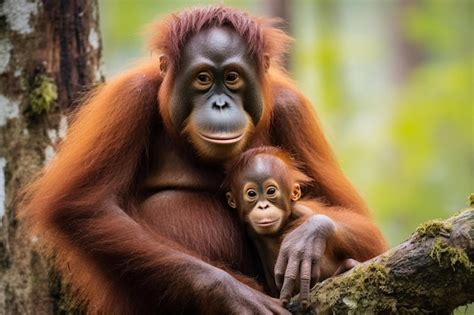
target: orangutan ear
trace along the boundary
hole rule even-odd
[[[231,192],[227,192],[226,195],[227,201],[230,207],[231,207],[235,209],[237,208],[236,202],[234,198],[232,193]]]
[[[163,54],[159,56],[160,70],[162,78],[163,77],[165,76],[168,69],[169,62],[167,57],[165,57],[167,56]]]
[[[269,70],[270,66],[270,58],[269,54],[264,54],[263,59],[264,69],[266,73]]]
[[[294,184],[293,186],[293,190],[291,195],[291,199],[292,201],[296,201],[300,199],[301,197],[301,188],[299,184]]]

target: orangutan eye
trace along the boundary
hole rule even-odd
[[[229,72],[227,75],[226,79],[227,83],[231,83],[231,84],[236,82],[239,78],[239,75],[235,72]]]
[[[271,186],[268,188],[267,189],[266,193],[271,196],[275,194],[276,194],[277,190],[276,187],[272,186]]]
[[[205,84],[209,83],[211,80],[211,78],[209,74],[205,72],[202,72],[198,74],[197,78],[200,83]]]
[[[257,192],[255,190],[251,189],[250,188],[247,192],[247,196],[250,198],[255,198],[257,196]]]
[[[208,90],[211,86],[213,82],[213,80],[212,76],[209,72],[203,71],[196,76],[194,81],[193,84],[194,87],[199,90],[204,91]]]
[[[225,83],[228,88],[234,90],[239,88],[242,87],[243,83],[243,81],[240,77],[238,73],[234,71],[231,71],[227,73],[225,77]]]

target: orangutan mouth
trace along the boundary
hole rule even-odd
[[[266,219],[268,220],[262,220],[258,222],[256,222],[257,225],[261,227],[267,227],[272,225],[278,221],[280,219],[270,220]]]
[[[208,142],[209,142],[217,144],[233,144],[238,142],[244,137],[244,133],[234,134],[225,133],[213,134],[207,134],[199,133],[200,137]]]

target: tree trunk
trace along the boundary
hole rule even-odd
[[[279,18],[282,23],[278,26],[287,33],[291,35],[291,21],[292,5],[290,0],[265,0],[264,5],[266,15]],[[283,61],[283,66],[288,70],[291,66],[291,54],[287,55]]]
[[[48,260],[37,254],[34,239],[25,238],[21,226],[15,219],[19,189],[31,180],[33,174],[40,170],[53,155],[58,141],[64,136],[67,125],[66,113],[70,111],[73,102],[84,89],[101,79],[99,71],[101,41],[99,36],[98,5],[96,0],[72,0],[68,1],[38,0],[0,0],[0,186],[0,314],[46,314],[57,313],[64,308],[59,281],[52,275]]]
[[[416,43],[407,31],[407,24],[406,20],[410,13],[417,9],[422,10],[423,4],[422,2],[413,0],[401,0],[391,4],[392,6],[393,14],[389,23],[392,39],[391,37],[393,59],[392,62],[394,81],[401,87],[409,78],[413,70],[415,70],[418,65],[420,65],[427,56],[421,45]]]
[[[294,297],[289,309],[295,314],[385,314],[450,314],[455,308],[474,302],[474,208],[470,208],[445,221],[435,220],[422,224],[408,240],[379,256],[356,267],[343,275],[331,278],[315,286],[312,290],[312,303],[309,311],[303,312],[298,309],[298,297]]]

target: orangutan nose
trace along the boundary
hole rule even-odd
[[[225,97],[221,96],[219,96],[213,101],[212,106],[213,109],[222,110],[228,107],[229,107],[229,103],[226,101]]]

